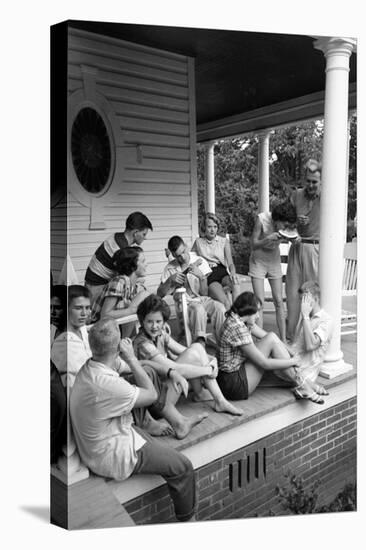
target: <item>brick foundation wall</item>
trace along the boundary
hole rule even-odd
[[[329,503],[348,481],[356,481],[356,398],[352,398],[302,421],[285,428],[217,460],[197,470],[197,497],[198,501],[197,520],[212,520],[261,516],[267,516],[271,513],[278,515],[284,512],[275,494],[275,487],[287,484],[283,475],[289,471],[303,478],[307,489],[318,479],[322,483],[317,490],[320,496],[319,503]],[[161,523],[175,521],[173,510],[166,484],[125,504],[125,508],[137,524]],[[208,440],[207,445],[213,444]]]

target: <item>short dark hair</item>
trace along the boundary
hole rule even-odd
[[[155,294],[151,294],[144,299],[138,306],[137,311],[137,315],[140,325],[142,325],[145,318],[149,313],[156,312],[161,312],[163,317],[164,322],[168,322],[170,315],[170,309],[168,305],[162,298]]]
[[[124,275],[128,276],[135,272],[137,268],[138,259],[141,252],[143,252],[143,249],[137,246],[133,246],[120,249],[114,253],[112,261],[113,267],[120,275]]]
[[[253,292],[249,291],[245,291],[238,296],[235,300],[228,313],[232,312],[235,313],[241,317],[257,313],[261,306],[261,301]]]
[[[62,284],[58,285],[55,285],[51,287],[51,298],[56,297],[60,299],[61,303],[66,305],[67,299],[67,286]]]
[[[149,219],[143,213],[139,212],[133,212],[127,217],[126,224],[126,230],[137,230],[141,231],[145,229],[150,229],[152,232],[153,228],[152,225]]]
[[[168,242],[168,249],[173,253],[184,243],[183,239],[179,236],[175,235],[176,236],[171,237]]]
[[[68,306],[70,306],[71,302],[75,299],[81,297],[83,297],[91,299],[91,296],[89,290],[85,286],[79,285],[70,285],[68,288]]]
[[[59,299],[62,312],[60,316],[58,324],[58,328],[62,330],[66,327],[67,313],[67,285],[54,285],[51,289],[51,301],[54,297]]]
[[[290,200],[284,200],[286,201],[279,202],[274,204],[271,211],[272,216],[272,220],[275,221],[287,222],[291,224],[296,224],[297,219],[296,210]]]

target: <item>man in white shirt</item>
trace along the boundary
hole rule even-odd
[[[204,344],[206,335],[207,319],[209,315],[217,341],[225,318],[225,308],[222,303],[212,299],[207,295],[208,291],[207,286],[207,276],[211,271],[206,260],[192,252],[189,252],[188,248],[181,237],[177,236],[172,236],[168,242],[168,248],[174,259],[165,266],[157,292],[160,297],[164,297],[168,294],[174,294],[177,288],[184,286],[187,292],[188,311],[190,328],[192,332],[193,341],[199,341]]]
[[[70,412],[77,448],[84,463],[96,474],[120,480],[124,480],[133,474],[160,474],[167,482],[169,491],[172,498],[177,520],[186,521],[194,517],[195,503],[195,478],[192,465],[186,457],[168,446],[153,439],[137,426],[142,424],[146,407],[157,401],[159,395],[150,378],[135,356],[131,341],[127,339],[120,340],[118,325],[112,320],[103,320],[95,324],[90,330],[89,341],[92,352],[92,356],[77,374],[70,398]],[[134,377],[135,386],[120,376],[121,370],[120,353],[126,362],[125,371],[131,371]]]

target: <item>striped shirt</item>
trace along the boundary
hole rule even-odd
[[[110,281],[117,273],[113,268],[113,255],[120,249],[128,247],[129,245],[124,233],[120,232],[109,236],[97,249],[95,253],[91,259],[85,275],[85,283],[91,285],[104,285]]]

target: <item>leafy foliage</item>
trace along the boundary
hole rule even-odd
[[[295,515],[347,511],[355,511],[357,506],[356,493],[356,483],[351,483],[346,484],[333,501],[328,504],[317,507],[317,502],[319,496],[317,490],[321,482],[317,480],[307,491],[304,487],[304,483],[303,479],[289,472],[285,477],[288,481],[286,486],[282,487],[276,487],[276,493],[280,502],[285,510]]]
[[[315,513],[318,496],[317,489],[320,484],[320,481],[315,482],[308,492],[304,488],[304,483],[302,479],[293,474],[288,473],[284,475],[288,480],[288,485],[282,488],[276,486],[276,493],[283,507],[293,514],[310,514]]]
[[[230,234],[234,260],[240,273],[248,273],[250,241],[258,206],[258,136],[248,135],[244,137],[219,141],[215,146],[215,177],[216,213],[221,222],[220,232]],[[270,202],[276,199],[285,199],[304,177],[304,165],[309,158],[321,160],[324,126],[322,119],[277,129],[271,134],[269,143],[270,151]],[[352,221],[355,215],[357,195],[356,184],[357,120],[354,116],[351,121],[348,203],[349,233],[348,237],[352,237],[353,225]],[[199,216],[202,217],[205,211],[205,147],[201,144],[198,148],[198,186]]]

